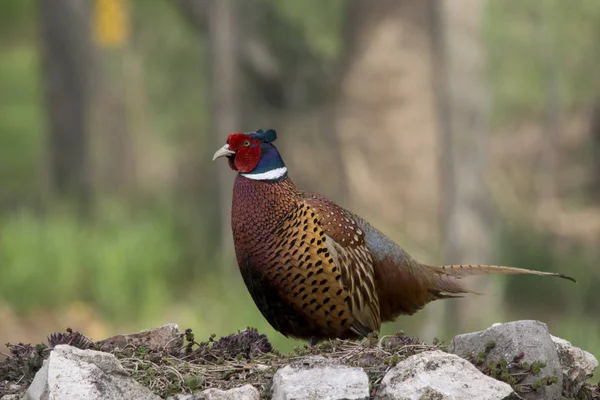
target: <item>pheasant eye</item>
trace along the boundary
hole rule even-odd
[[[249,147],[250,145],[250,143],[247,139],[245,142],[244,140],[243,147]]]

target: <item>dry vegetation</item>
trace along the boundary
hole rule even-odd
[[[400,332],[393,336],[373,337],[363,341],[333,340],[323,342],[313,347],[307,345],[296,348],[290,355],[284,355],[273,349],[266,336],[258,333],[257,329],[249,328],[243,331],[215,340],[214,334],[204,342],[197,342],[192,331],[186,330],[183,341],[167,350],[153,350],[144,345],[128,345],[123,348],[106,346],[106,342],[95,342],[79,332],[69,329],[64,333],[56,333],[49,336],[46,344],[8,344],[9,353],[0,365],[0,394],[23,394],[55,345],[68,344],[78,348],[105,351],[115,355],[133,378],[163,398],[180,393],[190,393],[209,388],[227,389],[250,383],[259,389],[263,398],[271,398],[271,380],[277,369],[285,365],[318,355],[345,365],[363,368],[369,376],[371,395],[375,395],[378,385],[385,374],[399,362],[410,356],[424,351],[443,350],[445,346],[440,343],[427,344]],[[519,365],[515,371],[515,360],[494,365],[484,363],[487,349],[468,359],[484,373],[509,383],[520,392],[533,391],[535,387],[521,385],[522,376],[529,374],[538,375],[542,363],[534,363],[530,366]],[[577,398],[589,400],[600,398],[600,386],[586,385]],[[542,378],[539,384],[554,384],[554,379]]]
[[[266,336],[251,328],[216,340],[214,335],[204,342],[197,342],[191,330],[186,331],[184,345],[171,350],[150,350],[145,345],[110,349],[103,345],[102,350],[114,354],[135,380],[150,388],[163,398],[178,393],[188,393],[209,388],[227,389],[249,383],[257,387],[265,398],[269,398],[271,378],[280,366],[315,355],[320,355],[344,364],[363,368],[368,373],[373,391],[390,368],[403,359],[419,352],[442,348],[440,343],[428,345],[416,339],[404,336],[401,332],[394,336],[385,336],[379,339],[372,338],[361,342],[342,340],[325,341],[313,347],[306,346],[295,348],[291,354],[285,355],[273,349]],[[51,334],[48,338],[48,344],[31,345],[22,343],[10,345],[6,360],[0,364],[0,393],[21,393],[25,391],[53,347],[59,344],[68,344],[83,349],[100,349],[99,342],[94,342],[82,334],[69,329],[66,333]]]

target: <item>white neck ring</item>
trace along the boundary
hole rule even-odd
[[[254,174],[250,173],[242,173],[241,175],[249,179],[256,180],[275,180],[280,178],[287,173],[287,169],[285,166],[271,170],[261,173]]]

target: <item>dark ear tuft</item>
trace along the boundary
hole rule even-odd
[[[275,130],[273,129],[269,129],[262,134],[264,142],[269,143],[275,141],[277,138],[277,134]]]
[[[275,141],[277,137],[277,134],[275,130],[271,129],[264,131],[262,129],[258,129],[255,133],[251,133],[250,136],[256,139],[262,140],[263,142],[268,143]]]

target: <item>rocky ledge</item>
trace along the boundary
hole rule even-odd
[[[266,399],[417,399],[421,400],[496,399],[600,399],[600,387],[589,382],[599,362],[592,355],[549,333],[546,324],[536,321],[516,321],[493,326],[484,331],[459,335],[447,346],[437,343],[429,345],[402,335],[373,338],[360,342],[334,340],[296,349],[292,355],[282,355],[273,350],[266,337],[252,328],[217,340],[213,336],[206,342],[197,343],[190,329],[184,333],[174,324],[129,335],[121,335],[97,342],[71,330],[50,336],[47,344],[34,346],[21,344],[9,346],[11,354],[0,366],[0,400],[37,399],[105,399],[189,400]]]

